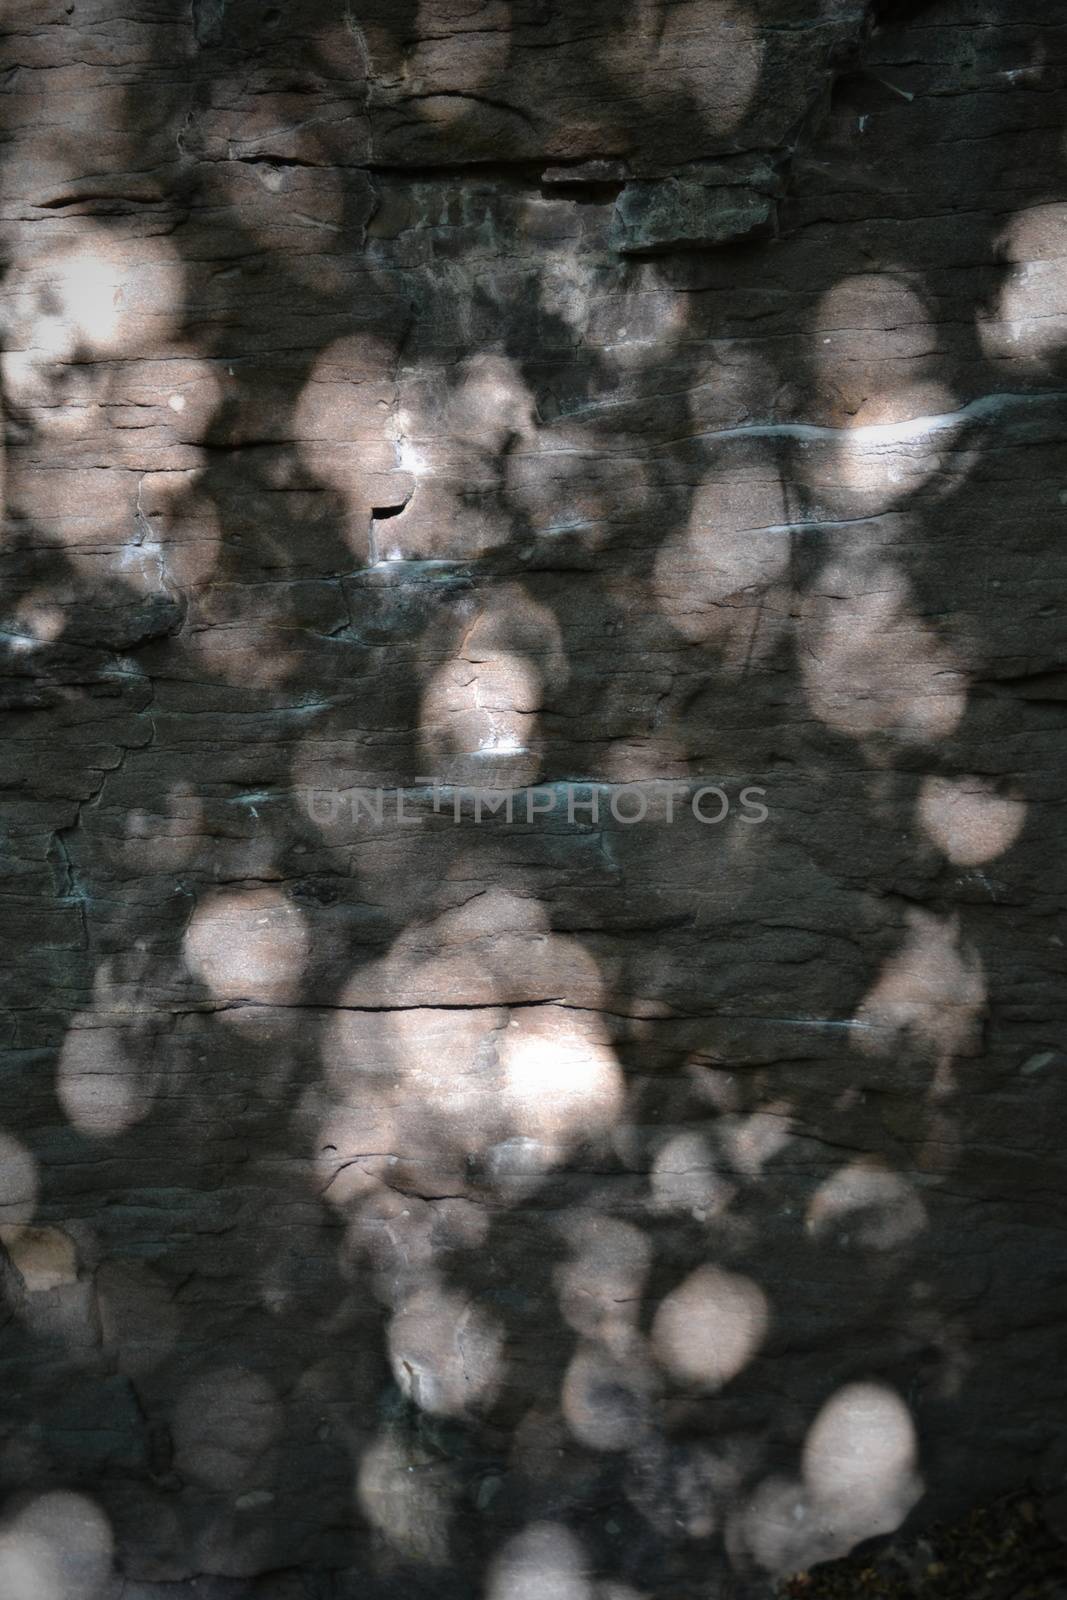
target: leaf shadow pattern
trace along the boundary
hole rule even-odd
[[[1063,78],[1064,23],[936,3],[862,31],[842,7],[687,5],[592,9],[569,36],[555,8],[349,8],[309,2],[282,12],[224,4],[14,23],[5,166],[4,287],[12,950],[0,1178],[9,1395],[1,1452],[11,1587],[61,1579],[77,1600],[117,1583],[216,1583],[220,1593],[484,1594],[494,1600],[765,1592],[770,1578],[1034,1475],[1058,1481],[1059,1160],[1054,837],[1062,714],[1057,548],[1065,390],[1055,272],[1062,264],[1061,160],[1048,148]],[[610,230],[619,185],[770,147],[800,125],[770,242],[620,259]],[[524,823],[430,809],[427,773],[449,788],[582,785],[583,807]],[[87,110],[40,130],[25,110],[77,89]],[[864,96],[826,94],[827,67],[848,44]],[[689,796],[713,784],[728,798],[718,826],[694,817]],[[684,70],[721,52],[746,90]],[[353,790],[390,792],[380,825],[354,810]],[[652,797],[638,824],[612,809],[637,784]],[[752,827],[738,800],[757,787],[770,816]]]

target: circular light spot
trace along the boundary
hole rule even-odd
[[[588,1579],[588,1565],[582,1547],[575,1536],[560,1524],[542,1523],[528,1528],[509,1542],[493,1564],[486,1600],[591,1600],[592,1591]]]
[[[429,1467],[421,1456],[416,1462],[398,1437],[387,1436],[368,1446],[360,1460],[356,1489],[359,1504],[366,1517],[393,1549],[408,1558],[441,1567],[447,1562],[451,1498],[454,1491],[443,1466]]]
[[[919,799],[919,819],[924,830],[933,843],[956,865],[970,867],[993,859],[1007,851],[1020,835],[1025,821],[1026,807],[1023,801],[999,795],[992,784],[980,778],[970,777],[954,780],[932,776],[924,782]]]
[[[304,918],[280,890],[265,889],[250,891],[218,892],[199,903],[183,940],[183,954],[190,971],[203,982],[215,999],[222,1001],[247,1000],[261,1004],[284,1003],[295,998],[308,954],[309,942]]]
[[[718,1389],[737,1376],[754,1356],[765,1336],[769,1319],[768,1303],[760,1288],[748,1278],[711,1266],[698,1269],[662,1301],[652,1325],[652,1344],[657,1356],[675,1378],[710,1389]]]
[[[823,1519],[850,1544],[896,1528],[921,1493],[916,1471],[917,1446],[914,1427],[907,1408],[895,1392],[877,1383],[855,1383],[840,1389],[820,1411],[808,1434],[803,1451],[803,1473]]]
[[[600,1133],[614,1121],[624,1104],[624,1084],[618,1063],[596,1020],[547,1015],[533,1009],[520,1012],[499,1043],[505,1104],[515,1133],[540,1141],[556,1154],[571,1140]]]
[[[394,1317],[389,1332],[390,1361],[399,1388],[423,1410],[436,1415],[457,1415],[490,1398],[496,1387],[501,1367],[501,1337],[494,1323],[479,1309],[435,1285],[430,1285],[416,1293]]]
[[[112,1534],[106,1517],[87,1496],[69,1492],[46,1493],[25,1506],[0,1532],[0,1591],[6,1600],[98,1600],[111,1574]]]
[[[618,1451],[632,1447],[647,1425],[649,1408],[650,1374],[641,1364],[616,1359],[591,1344],[579,1348],[569,1365],[562,1386],[562,1410],[572,1433],[583,1444],[595,1450]]]
[[[786,525],[789,521],[780,481],[770,468],[721,470],[695,493],[687,526],[663,545],[655,565],[654,587],[657,600],[670,622],[686,639],[721,650],[727,665],[739,670],[768,654],[788,624],[790,590],[782,589],[789,572],[791,545]]]
[[[727,1208],[735,1186],[727,1182],[717,1173],[714,1158],[707,1142],[699,1133],[681,1133],[670,1139],[659,1151],[654,1160],[650,1183],[654,1209],[664,1211],[687,1211],[700,1221],[717,1215]]]
[[[77,1024],[77,1019],[65,1038],[58,1062],[56,1092],[65,1113],[74,1127],[92,1137],[108,1137],[122,1132],[143,1118],[150,1108],[152,1095],[133,1056],[130,1038],[120,1029]]]
[[[1012,265],[1001,290],[995,316],[980,316],[977,330],[988,357],[1008,361],[1024,361],[1032,366],[1051,367],[1067,341],[1067,205],[1059,202],[1028,209],[1012,220],[1001,243],[1002,257]]]
[[[905,578],[889,562],[862,559],[832,562],[820,573],[807,600],[802,625],[800,663],[806,693],[814,714],[836,731],[857,738],[882,734],[910,742],[932,742],[954,731],[966,710],[966,686],[962,669],[945,642],[911,610]]]

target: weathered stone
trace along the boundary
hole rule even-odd
[[[617,200],[611,236],[614,247],[623,255],[646,255],[673,249],[710,247],[774,234],[775,205],[771,197],[731,187],[722,188],[671,177],[660,182],[628,185]]]
[[[0,548],[5,853],[0,1098],[0,1593],[4,1600],[383,1600],[765,1596],[778,1575],[895,1528],[921,1529],[1028,1479],[1062,1493],[1064,875],[1059,840],[1064,781],[1067,229],[1061,144],[1067,23],[1061,0],[811,0],[391,1],[16,0],[6,8],[0,127],[5,540]]]

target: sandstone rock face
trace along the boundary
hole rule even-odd
[[[6,1600],[627,1599],[769,1595],[780,1575],[1023,1482],[1065,1488],[1063,892],[1067,286],[1063,0],[587,0],[291,0],[8,0],[0,97],[5,885],[0,1200],[0,1592]]]

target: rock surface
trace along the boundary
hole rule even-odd
[[[3,404],[4,1023],[0,1115],[0,1593],[8,1600],[612,1599],[769,1596],[785,1576],[903,1526],[905,1536],[1031,1480],[1052,1497],[1065,1492],[1064,873],[1067,317],[1064,0],[588,0],[291,0],[9,0],[0,23],[0,314]]]

